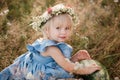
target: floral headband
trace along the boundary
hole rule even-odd
[[[67,7],[62,4],[59,4],[53,7],[49,8],[48,9],[44,14],[43,12],[43,15],[35,17],[34,16],[31,24],[29,25],[33,26],[31,27],[37,31],[50,19],[54,16],[57,16],[58,15],[67,13],[68,14],[71,16],[73,21],[75,22],[76,18],[74,11],[71,7]]]

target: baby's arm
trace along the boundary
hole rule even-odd
[[[86,50],[79,50],[78,52],[74,54],[71,58],[71,61],[75,62],[86,59],[91,59],[90,55],[89,54]]]
[[[66,58],[62,55],[61,51],[56,47],[53,46],[49,47],[48,47],[45,53],[47,57],[48,56],[51,56],[63,69],[69,72],[79,74],[90,74],[96,71],[97,70],[99,70],[99,67],[95,65],[92,65],[85,68],[80,68],[76,70],[75,69],[76,64],[73,63],[73,62],[66,60]]]

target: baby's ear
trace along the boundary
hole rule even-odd
[[[45,39],[48,38],[49,31],[48,31],[47,27],[45,27],[41,29],[42,32]]]
[[[49,33],[49,28],[47,27],[46,26],[45,31],[46,35],[50,34]]]

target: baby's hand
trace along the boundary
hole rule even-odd
[[[77,59],[79,60],[77,61],[81,60],[86,59],[91,59],[91,58],[89,54],[86,50],[80,50],[75,54]]]
[[[94,72],[101,69],[100,68],[99,66],[95,64],[90,64],[92,65],[82,68],[81,68],[79,72],[81,72],[78,74],[84,75],[88,74],[92,74]]]

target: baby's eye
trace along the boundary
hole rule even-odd
[[[60,29],[60,27],[56,27],[56,29]]]
[[[70,28],[71,27],[66,27],[65,30],[69,30]]]

